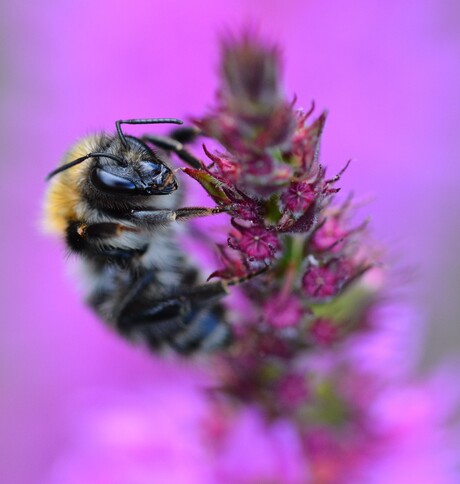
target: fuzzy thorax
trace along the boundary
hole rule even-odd
[[[58,235],[64,235],[69,222],[78,220],[80,214],[82,197],[82,182],[87,179],[89,167],[87,163],[81,163],[63,172],[51,179],[45,201],[43,225],[46,232]],[[69,150],[63,159],[61,165],[72,161],[96,150],[101,143],[103,135],[92,135],[82,139]]]

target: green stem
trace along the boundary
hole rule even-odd
[[[282,299],[286,298],[291,293],[297,277],[297,273],[299,268],[303,253],[305,238],[300,236],[292,236],[291,241],[290,256],[287,262],[286,268],[284,274],[284,282],[280,294]]]

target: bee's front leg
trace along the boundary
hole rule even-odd
[[[177,220],[182,220],[218,214],[226,211],[225,207],[214,207],[210,208],[206,207],[185,207],[174,210],[166,209],[138,210],[131,210],[130,217],[131,221],[142,226],[147,227],[163,226]]]

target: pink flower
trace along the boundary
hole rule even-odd
[[[246,174],[254,176],[259,176],[263,177],[269,175],[271,175],[274,169],[274,161],[267,155],[250,156],[246,159],[242,160],[242,164],[244,168]]]
[[[281,249],[281,245],[276,234],[264,227],[256,226],[247,227],[233,221],[233,225],[238,229],[239,233],[229,241],[231,247],[239,250],[245,254],[251,260],[263,260],[273,258],[277,252]]]
[[[229,153],[211,152],[203,144],[203,148],[207,157],[211,159],[213,163],[208,169],[220,180],[230,184],[234,184],[237,183],[241,175],[241,166]]]
[[[320,345],[326,346],[330,345],[337,340],[339,333],[339,329],[336,322],[335,324],[329,320],[320,318],[315,320],[309,328],[309,334],[314,342]]]
[[[222,95],[227,103],[239,114],[252,115],[261,114],[266,110],[269,114],[283,100],[280,83],[280,50],[274,45],[270,46],[261,42],[254,33],[247,30],[241,37],[237,38],[230,36],[222,42],[222,60],[221,65]]]
[[[300,157],[304,176],[309,176],[317,169],[320,143],[327,115],[325,111],[311,124],[306,126],[306,121],[313,110],[314,106],[312,106],[312,110],[307,113],[298,112],[297,128],[293,136],[292,147],[293,145],[293,152]]]
[[[283,296],[283,294],[267,300],[264,306],[264,315],[267,322],[275,328],[280,328],[298,325],[305,311],[298,298],[293,295]]]
[[[307,381],[307,378],[305,374],[290,374],[283,377],[278,384],[277,391],[277,396],[279,403],[288,409],[294,409],[303,404],[307,403],[310,393]]]
[[[316,230],[311,242],[313,250],[322,251],[329,250],[332,252],[336,252],[342,248],[343,244],[341,241],[347,234],[342,222],[339,217],[331,217],[326,219],[322,226]]]
[[[282,208],[283,210],[287,210],[297,215],[299,215],[306,211],[308,207],[312,204],[316,197],[316,193],[314,188],[310,183],[304,182],[291,182],[287,190],[282,194],[280,199]]]
[[[233,249],[226,245],[218,244],[217,247],[219,251],[220,258],[224,265],[224,268],[215,271],[208,277],[208,281],[214,277],[218,277],[227,279],[235,277],[244,277],[250,270],[247,262],[240,252]]]
[[[349,264],[343,261],[332,261],[325,265],[315,266],[310,266],[305,273],[302,280],[303,289],[309,297],[318,299],[334,297],[339,293],[345,284],[351,277],[351,268]]]

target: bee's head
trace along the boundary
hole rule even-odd
[[[117,195],[126,196],[135,195],[139,196],[166,195],[176,190],[178,186],[174,174],[166,164],[147,146],[135,137],[125,137],[124,144],[117,138],[112,138],[105,149],[96,156],[89,173],[90,182],[95,189],[108,195]]]
[[[134,137],[126,136],[122,140],[117,137],[111,137],[103,136],[100,140],[95,151],[62,165],[48,175],[48,179],[81,163],[88,159],[89,164],[86,171],[86,181],[83,185],[84,191],[89,198],[101,198],[110,201],[128,201],[132,196],[141,197],[148,197],[154,195],[166,195],[176,190],[178,186],[173,172],[145,143]]]
[[[146,197],[154,195],[166,195],[176,190],[178,186],[174,174],[166,164],[141,140],[132,136],[125,136],[121,129],[121,124],[153,124],[164,123],[183,124],[180,120],[173,118],[155,118],[151,119],[135,119],[116,122],[117,136],[105,136],[101,138],[96,150],[81,157],[62,165],[48,175],[48,179],[86,160],[90,160],[88,171],[87,195],[91,197],[99,195],[104,198],[113,199],[119,198],[124,199],[134,196]]]

